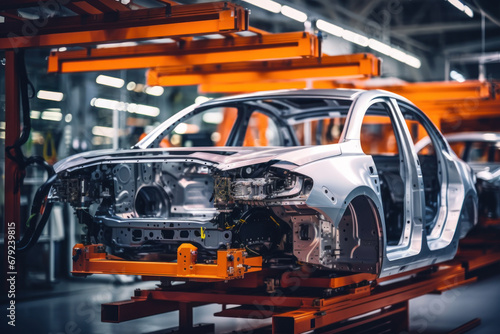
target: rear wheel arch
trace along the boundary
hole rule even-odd
[[[339,261],[345,265],[341,269],[358,272],[368,272],[378,274],[380,273],[384,250],[384,233],[383,222],[378,208],[373,199],[367,194],[359,194],[351,198],[347,204],[338,225],[339,237],[339,246],[341,254]]]

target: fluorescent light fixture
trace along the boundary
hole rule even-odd
[[[407,54],[406,57],[405,63],[412,67],[417,68],[417,69],[421,67],[421,61],[417,58],[413,56]]]
[[[197,125],[193,124],[183,123],[181,123],[175,127],[174,130],[177,134],[190,134],[199,132],[199,128]]]
[[[113,138],[117,132],[114,128],[110,127],[98,126],[94,126],[92,129],[92,134],[96,136],[99,136]]]
[[[395,48],[391,48],[390,52],[388,55],[394,59],[395,59],[412,67],[417,68],[417,69],[421,67],[421,61],[417,58],[408,54],[401,50]]]
[[[5,135],[6,136],[4,131],[0,131],[0,139],[5,139]],[[1,24],[1,20],[0,22]]]
[[[282,7],[281,4],[271,0],[244,0],[244,1],[253,5],[269,11],[275,13],[280,13]]]
[[[188,129],[188,125],[185,123],[180,123],[174,128],[174,132],[179,133],[177,134],[182,134],[186,133],[187,129]]]
[[[103,75],[99,75],[96,79],[96,83],[98,84],[119,88],[123,87],[124,83],[124,80],[120,78],[117,78],[109,76]]]
[[[149,94],[150,95],[157,96],[161,96],[164,92],[164,88],[161,86],[147,86],[145,89],[145,93]]]
[[[223,122],[224,116],[222,112],[217,112],[219,111],[215,112],[208,112],[204,113],[202,118],[205,123],[214,124],[219,124]]]
[[[493,133],[485,133],[483,136],[484,139],[489,140],[496,140],[497,136]]]
[[[305,22],[307,19],[307,15],[303,12],[291,7],[284,5],[281,9],[281,13],[285,16],[286,16],[294,20],[301,22]]]
[[[464,4],[459,0],[447,0],[447,1],[459,10],[463,12],[471,18],[473,17],[473,12],[471,8]]]
[[[407,54],[399,49],[393,48],[391,50],[390,56],[395,59],[401,62],[406,63],[408,59],[409,59]]]
[[[203,96],[201,95],[196,98],[195,97],[195,102],[196,104],[200,104],[210,100],[213,99],[205,96]]]
[[[113,110],[123,111],[127,111],[131,113],[139,114],[147,116],[154,117],[158,116],[160,112],[160,109],[156,107],[145,105],[125,102],[100,98],[93,98],[90,103],[91,105],[95,107]]]
[[[6,124],[5,122],[0,122],[0,130],[5,130]]]
[[[464,13],[470,17],[471,18],[472,18],[474,14],[471,8],[465,5],[464,6]]]
[[[48,91],[44,90],[40,90],[37,94],[37,98],[40,99],[55,101],[60,101],[62,100],[64,96],[63,93],[59,92]]]
[[[160,109],[156,107],[139,104],[135,104],[131,103],[133,104],[128,104],[127,109],[128,112],[147,116],[154,117],[158,116],[160,112]]]
[[[386,55],[390,55],[391,51],[393,50],[392,47],[386,44],[374,39],[369,39],[369,43],[368,46],[372,49]]]
[[[31,110],[30,114],[30,118],[33,119],[39,119],[40,117],[41,112],[36,110]]]
[[[344,30],[342,34],[342,38],[346,40],[359,45],[365,47],[369,45],[369,39],[366,37],[349,30],[345,29]]]
[[[126,47],[135,46],[139,44],[136,42],[121,42],[119,43],[101,44],[99,44],[95,47],[98,48],[111,48],[122,47]]]
[[[46,120],[53,121],[57,121],[57,122],[62,120],[62,116],[63,117],[61,112],[53,111],[44,111],[41,116],[41,119]]]
[[[92,99],[91,104],[93,106],[106,109],[115,110],[125,111],[126,109],[126,103],[115,100],[112,100],[100,98],[94,98],[96,99]]]
[[[447,1],[461,11],[464,11],[465,7],[465,6],[461,1],[457,0],[449,0]]]
[[[321,19],[318,19],[316,23],[316,27],[321,30],[325,32],[333,35],[338,37],[342,37],[342,32],[343,34],[344,29],[338,26],[328,22]]]
[[[465,80],[464,76],[460,73],[454,70],[453,69],[450,73],[450,77],[454,80],[460,82],[464,82]]]
[[[126,88],[128,91],[132,91],[136,88],[137,84],[134,82],[132,81],[128,83],[126,87]]]

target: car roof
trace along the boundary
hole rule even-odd
[[[466,141],[472,141],[495,142],[500,142],[500,132],[461,132],[463,133],[458,133],[446,134],[445,137],[449,142]]]
[[[208,101],[201,105],[210,105],[212,101],[216,102],[232,100],[258,99],[261,98],[284,98],[291,97],[295,98],[300,97],[336,98],[353,99],[358,95],[367,90],[355,89],[348,89],[338,88],[336,89],[298,89],[278,90],[259,92],[227,96]]]

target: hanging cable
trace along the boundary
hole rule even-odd
[[[24,234],[22,240],[18,241],[18,251],[22,252],[33,246],[37,241],[47,221],[51,211],[52,203],[44,203],[52,185],[56,179],[53,167],[49,164],[40,156],[25,157],[21,147],[28,141],[31,130],[30,108],[29,99],[33,97],[35,92],[34,87],[28,78],[25,60],[24,50],[20,49],[16,55],[16,70],[19,80],[18,80],[21,102],[21,107],[22,121],[23,125],[20,137],[16,140],[14,144],[5,148],[6,156],[17,164],[17,171],[15,176],[15,184],[14,193],[19,192],[23,184],[26,173],[26,168],[31,165],[37,165],[42,167],[48,174],[49,180],[42,185],[38,190],[33,201],[30,217],[26,223],[27,229]],[[28,93],[30,88],[31,94]]]

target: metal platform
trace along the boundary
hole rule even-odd
[[[408,300],[430,293],[438,293],[477,281],[477,269],[483,269],[500,262],[500,249],[497,239],[490,234],[472,236],[464,239],[459,252],[454,260],[444,263],[384,278],[377,278],[373,275],[360,274],[332,277],[322,275],[314,270],[289,271],[281,272],[276,270],[264,269],[246,273],[243,279],[198,282],[188,281],[184,284],[172,284],[172,280],[178,280],[183,278],[163,278],[158,288],[151,290],[136,290],[131,300],[102,304],[102,322],[121,322],[172,311],[179,310],[179,332],[191,333],[195,330],[206,332],[213,332],[213,326],[193,326],[192,307],[215,303],[223,305],[223,310],[214,316],[259,319],[272,318],[272,333],[300,333],[313,330],[337,333],[363,328],[370,328],[370,332],[401,331],[408,329]],[[455,333],[461,333],[480,324],[480,319],[474,319],[456,329]],[[148,276],[148,280],[157,280],[161,278]],[[241,305],[231,308],[226,306],[235,304]]]

